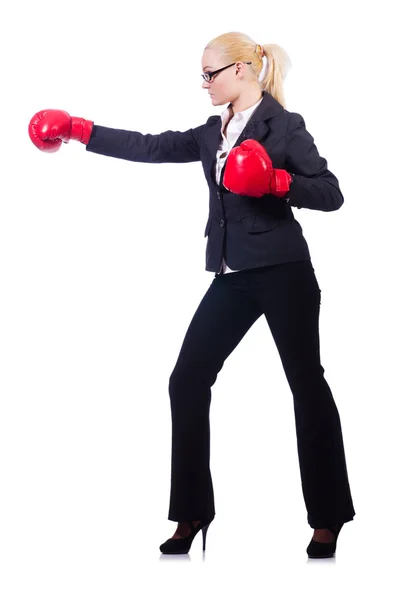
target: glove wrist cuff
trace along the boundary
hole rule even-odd
[[[81,118],[75,117],[71,117],[72,124],[71,127],[70,139],[80,142],[84,144],[88,144],[92,131],[93,125],[93,121],[87,120]]]
[[[290,174],[286,170],[282,169],[274,169],[273,179],[271,187],[270,193],[278,197],[282,197],[289,191],[291,182],[292,182],[292,178]]]

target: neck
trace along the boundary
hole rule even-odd
[[[241,94],[236,98],[231,101],[231,108],[234,114],[241,112],[251,107],[257,103],[257,102],[263,98],[262,91],[257,89]]]

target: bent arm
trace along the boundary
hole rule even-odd
[[[184,132],[176,131],[167,131],[154,135],[94,125],[89,142],[85,150],[112,157],[136,162],[155,163],[179,163],[200,161],[200,147],[202,135],[205,125],[190,129]]]
[[[290,190],[287,195],[290,199],[288,205],[323,211],[333,211],[339,209],[344,204],[344,199],[339,187],[338,179],[327,169],[327,161],[319,155],[314,139],[306,129],[304,120],[300,114],[291,112],[291,119],[287,130],[286,145],[286,170],[292,174],[293,180],[290,186]]]

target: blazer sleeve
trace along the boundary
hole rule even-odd
[[[199,161],[201,140],[205,124],[183,132],[177,131],[168,131],[158,134],[144,134],[137,132],[94,125],[89,142],[85,150],[111,157],[137,162],[154,163],[179,163]]]
[[[288,125],[286,139],[286,170],[292,175],[293,180],[286,198],[289,197],[289,205],[298,207],[324,211],[333,211],[339,209],[344,204],[344,199],[339,187],[339,183],[335,175],[328,170],[326,160],[319,155],[314,139],[306,129],[304,120],[300,114],[291,112],[291,117]]]

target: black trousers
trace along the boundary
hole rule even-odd
[[[352,520],[355,514],[348,479],[340,419],[331,391],[324,377],[324,369],[320,363],[319,322],[321,292],[310,259],[216,275],[200,303],[189,326],[169,382],[172,424],[171,481],[170,502],[168,519],[174,521],[198,520],[215,516],[214,494],[210,468],[210,413],[211,390],[225,361],[257,319],[264,314],[277,347],[293,397],[298,453],[302,487],[309,525],[315,529]]]

